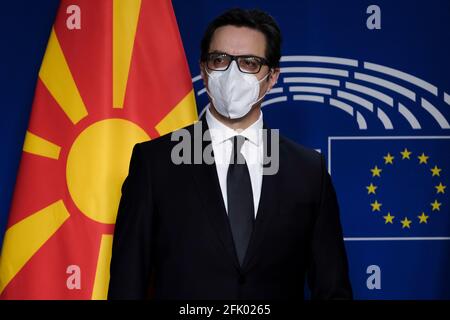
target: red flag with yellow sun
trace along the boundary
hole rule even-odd
[[[60,5],[40,70],[28,129],[26,134],[21,162],[0,261],[0,299],[104,299],[107,295],[113,232],[120,196],[120,189],[127,172],[133,144],[157,137],[194,122],[197,118],[192,84],[177,25],[170,0],[62,0]]]

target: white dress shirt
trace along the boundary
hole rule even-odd
[[[232,151],[232,137],[240,134],[246,138],[241,150],[241,152],[244,157],[248,167],[252,187],[255,218],[257,213],[261,193],[263,166],[263,139],[262,132],[263,126],[262,111],[257,121],[247,128],[240,132],[230,128],[222,123],[213,116],[208,108],[206,111],[206,120],[209,128],[218,178],[226,210],[228,213],[227,198],[227,173]]]

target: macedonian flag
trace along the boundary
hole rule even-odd
[[[170,0],[62,0],[60,5],[40,70],[29,125],[26,134],[20,166],[0,260],[0,299],[106,299],[109,280],[109,267],[114,227],[122,184],[127,174],[132,148],[138,142],[152,139],[194,122],[197,118],[192,84],[177,25]]]

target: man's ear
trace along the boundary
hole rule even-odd
[[[273,68],[272,71],[268,77],[269,85],[269,90],[277,83],[279,76],[280,72],[280,68]]]
[[[201,76],[203,81],[204,87],[206,87],[207,83],[207,75],[205,71],[205,67],[204,63],[200,61],[199,64]]]

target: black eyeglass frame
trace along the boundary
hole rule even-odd
[[[262,67],[262,66],[266,65],[269,66],[268,61],[268,60],[262,57],[257,56],[253,55],[232,55],[222,52],[211,52],[206,55],[205,63],[208,70],[215,71],[227,71],[230,66],[232,62],[232,61],[236,61],[236,64],[240,72],[250,74],[256,74],[260,72]],[[250,72],[241,70],[241,68],[238,61],[239,58],[255,58],[260,61],[259,68],[256,72]],[[215,55],[220,56],[225,56],[230,58],[228,65],[225,69],[211,69],[208,64],[210,57]]]

